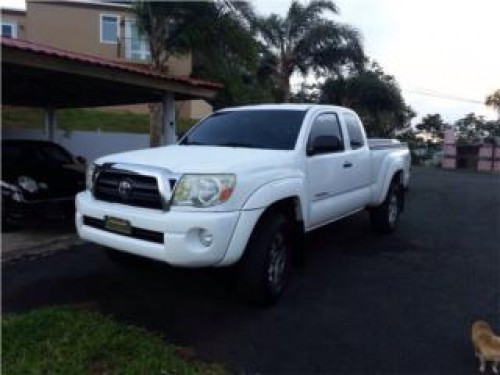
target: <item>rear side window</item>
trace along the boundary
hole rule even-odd
[[[311,130],[308,142],[309,145],[312,145],[317,138],[322,137],[326,139],[333,137],[337,137],[343,145],[343,138],[339,120],[337,115],[332,113],[324,113],[326,114],[321,114],[315,119],[313,124]]]
[[[364,146],[364,140],[362,128],[360,123],[358,119],[353,114],[349,113],[344,113],[343,116],[347,129],[349,137],[351,149],[355,150]]]

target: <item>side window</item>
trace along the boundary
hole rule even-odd
[[[118,42],[119,34],[119,16],[115,15],[108,15],[100,14],[100,42],[103,43],[115,44]]]
[[[2,22],[1,25],[1,37],[17,38],[17,23],[9,22]]]
[[[353,115],[349,113],[343,113],[343,117],[345,121],[349,137],[351,149],[355,150],[360,148],[364,146],[364,140],[362,128],[360,123],[357,118]]]
[[[315,119],[310,132],[307,149],[308,155],[340,152],[344,151],[343,138],[339,120],[336,114],[330,113],[320,115]]]

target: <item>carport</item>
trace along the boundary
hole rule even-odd
[[[17,106],[36,107],[45,109],[45,127],[47,138],[53,141],[57,124],[56,117],[57,109],[121,105],[145,103],[161,103],[163,116],[161,123],[155,124],[152,130],[161,135],[161,144],[169,144],[175,142],[175,100],[202,99],[212,99],[222,84],[185,77],[170,76],[152,71],[145,65],[144,67],[54,48],[26,41],[1,37],[2,57],[3,104]]]

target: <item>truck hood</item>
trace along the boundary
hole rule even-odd
[[[293,159],[293,151],[271,150],[229,147],[193,146],[182,146],[174,145],[115,154],[97,159],[95,164],[112,163],[124,163],[153,166],[167,169],[174,173],[230,173],[249,172],[254,169],[259,170],[270,168],[278,168],[287,166]]]

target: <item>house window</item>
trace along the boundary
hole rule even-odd
[[[100,14],[100,42],[103,43],[115,44],[118,42],[119,34],[119,16],[113,15],[106,15]]]
[[[1,37],[17,38],[17,24],[12,22],[2,22],[1,25]]]
[[[139,30],[135,19],[127,18],[125,22],[125,56],[127,59],[148,61],[150,60],[149,39],[142,33]]]

